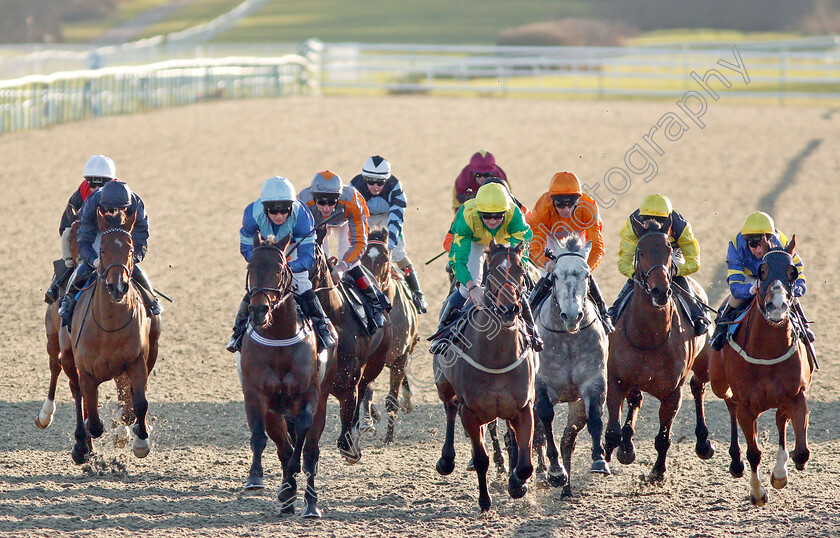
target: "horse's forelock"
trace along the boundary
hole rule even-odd
[[[561,239],[559,239],[557,243],[560,248],[568,252],[582,252],[584,246],[581,236],[575,233],[572,233]]]
[[[388,234],[387,230],[383,228],[378,228],[378,229],[371,231],[368,236],[368,239],[372,241],[377,241],[384,242],[387,240]]]

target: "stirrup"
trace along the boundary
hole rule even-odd
[[[422,293],[423,292],[416,292],[412,294],[412,299],[413,303],[419,312],[419,313],[423,314],[427,313],[428,305]]]
[[[155,301],[153,304],[148,306],[147,310],[150,316],[156,316],[162,313],[164,310],[163,306],[161,305],[159,301]]]

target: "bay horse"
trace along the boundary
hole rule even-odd
[[[158,355],[158,340],[161,328],[160,317],[148,315],[141,296],[131,278],[134,262],[134,248],[131,232],[135,224],[136,214],[122,210],[113,215],[104,213],[97,208],[97,222],[100,233],[99,262],[93,287],[82,292],[77,303],[70,328],[59,332],[62,364],[69,378],[76,409],[75,444],[71,452],[74,462],[81,464],[88,458],[92,448],[91,440],[100,437],[104,430],[98,409],[98,388],[101,383],[126,374],[135,422],[132,427],[134,436],[133,451],[138,458],[146,457],[150,451],[149,434],[146,419],[148,404],[145,394],[148,374],[152,371]]]
[[[483,513],[491,508],[491,500],[487,487],[488,455],[484,446],[484,426],[497,418],[507,419],[512,428],[512,467],[507,490],[512,498],[522,498],[528,491],[527,481],[533,472],[531,449],[533,434],[533,407],[538,357],[529,344],[521,315],[525,270],[521,258],[523,242],[514,247],[499,246],[491,240],[484,303],[466,311],[466,319],[456,341],[451,341],[447,347],[433,357],[433,366],[438,393],[446,412],[446,430],[444,446],[436,468],[441,475],[449,475],[454,469],[454,423],[456,414],[460,413],[462,423],[472,443],[473,464],[478,478],[480,508]]]
[[[607,336],[594,304],[588,297],[588,279],[590,271],[587,261],[592,245],[590,241],[583,245],[580,235],[573,233],[556,242],[551,235],[555,262],[551,295],[538,307],[534,314],[536,324],[544,340],[544,348],[540,355],[540,367],[537,375],[535,412],[541,422],[543,435],[535,435],[535,445],[538,455],[538,477],[545,472],[542,449],[546,445],[550,465],[547,478],[549,484],[556,487],[563,486],[562,496],[571,496],[571,459],[579,431],[586,425],[592,440],[592,460],[591,473],[610,474],[601,439],[603,429],[602,410],[606,397],[606,368],[608,349]],[[568,402],[569,410],[566,426],[561,440],[562,466],[559,462],[553,431],[554,405],[559,402]]]
[[[364,375],[371,375],[375,378],[384,366],[391,336],[388,313],[385,312],[386,325],[376,330],[373,335],[368,334],[366,327],[356,318],[338,284],[333,281],[331,274],[331,266],[318,242],[315,243],[315,263],[310,271],[310,280],[323,308],[337,332],[337,344],[331,352],[330,364],[321,386],[321,404],[326,411],[326,402],[330,393],[339,401],[341,430],[337,443],[340,454],[350,463],[357,463],[362,457],[360,438],[361,396],[358,385]]]
[[[301,456],[307,480],[302,516],[306,518],[319,518],[322,514],[318,507],[315,484],[319,455],[318,445],[323,428],[312,428],[315,418],[319,410],[320,384],[325,373],[325,363],[319,367],[315,336],[311,324],[300,315],[293,296],[293,277],[284,253],[288,238],[277,241],[272,237],[264,239],[258,231],[253,240],[253,255],[247,267],[246,287],[249,297],[249,325],[237,358],[237,365],[244,397],[245,410],[251,434],[250,442],[253,458],[245,489],[260,489],[264,487],[263,478],[262,455],[267,443],[266,432],[275,444],[283,470],[283,480],[278,493],[282,513],[294,513],[297,494],[296,476],[301,470]],[[294,442],[288,427],[294,427]],[[286,416],[293,417],[288,426]]]
[[[705,378],[707,365],[703,358],[696,360],[707,340],[707,335],[695,336],[692,323],[672,293],[671,285],[677,269],[668,235],[662,232],[658,224],[651,221],[636,247],[633,294],[629,304],[615,322],[616,331],[609,335],[609,350],[607,366],[607,405],[609,417],[605,438],[606,460],[610,462],[613,449],[618,448],[617,458],[621,464],[631,464],[635,459],[635,449],[632,441],[639,409],[643,401],[642,390],[660,400],[659,429],[654,442],[658,457],[647,479],[652,483],[661,483],[665,477],[667,452],[670,446],[671,426],[681,404],[682,388],[690,371],[695,373],[691,383],[697,419],[695,453],[704,460],[713,456],[714,448],[709,441],[704,411],[703,386],[696,378]],[[707,302],[705,291],[694,279],[687,277],[687,281],[698,297]],[[625,397],[628,402],[628,412],[624,427],[619,427],[619,418]]]
[[[761,458],[761,451],[757,442],[757,419],[766,410],[775,408],[779,442],[775,465],[770,478],[771,485],[778,490],[787,485],[787,468],[786,433],[788,421],[792,421],[795,437],[793,460],[798,470],[804,470],[810,455],[807,440],[808,417],[809,413],[806,396],[811,380],[812,368],[805,346],[790,319],[793,298],[792,289],[798,275],[798,270],[792,261],[796,236],[792,236],[786,248],[771,248],[764,257],[758,271],[758,289],[736,334],[718,351],[710,350],[709,375],[713,392],[725,401],[730,414],[731,438],[729,453],[731,457],[730,472],[734,477],[743,477],[744,470],[737,429],[739,423],[747,443],[747,459],[751,467],[750,498],[752,505],[763,506],[768,500],[768,494],[761,482],[758,468]]]
[[[387,431],[384,440],[385,444],[391,444],[394,439],[395,423],[400,406],[399,401],[400,389],[405,386],[407,360],[419,339],[418,332],[418,320],[419,314],[400,271],[391,264],[390,250],[387,245],[387,230],[375,230],[369,234],[366,251],[362,258],[362,263],[375,277],[378,285],[388,298],[392,307],[390,313],[391,337],[390,346],[385,358],[385,364],[390,370],[390,390],[385,402],[388,419]],[[368,385],[374,380],[365,375],[360,382],[359,393],[363,394],[362,409],[364,413],[363,419],[370,419],[369,412],[371,405],[372,392]],[[365,426],[371,422],[366,422],[361,425],[364,432]],[[406,398],[411,398],[408,391]]]

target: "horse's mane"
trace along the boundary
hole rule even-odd
[[[122,212],[118,212],[114,214],[103,214],[104,221],[110,226],[117,227],[121,226],[125,221],[125,214]]]
[[[565,250],[569,252],[574,252],[578,253],[582,252],[585,245],[580,235],[576,233],[572,233],[557,241],[558,247]]]
[[[371,231],[368,236],[368,239],[372,241],[387,242],[388,232],[385,228],[378,228],[378,229]]]

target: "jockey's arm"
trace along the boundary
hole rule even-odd
[[[518,207],[514,205],[513,209],[513,215],[507,226],[506,230],[510,237],[509,244],[513,247],[517,246],[521,241],[525,243],[522,253],[522,258],[524,263],[528,258],[528,245],[533,237],[533,231],[527,223],[523,212]]]
[[[59,228],[59,235],[63,234],[65,229],[69,228],[73,222],[70,217],[71,214],[78,214],[84,202],[80,190],[76,189],[69,199],[66,207],[61,217]]]
[[[804,295],[807,289],[804,271],[804,264],[796,251],[792,257],[793,264],[797,267],[798,275],[795,284],[798,289],[797,297]],[[777,230],[782,247],[787,247],[788,239],[781,231]]]
[[[747,282],[746,266],[742,257],[738,250],[737,246],[739,234],[737,234],[730,242],[728,246],[726,264],[727,262],[727,282],[729,286],[730,292],[733,297],[740,300],[748,300],[752,298],[751,290],[752,284]]]
[[[634,264],[636,247],[638,243],[638,239],[633,230],[629,217],[620,232],[619,254],[618,265],[618,269],[620,273],[629,279],[633,277],[635,270]]]
[[[457,187],[457,179],[454,185],[453,183],[452,196],[452,207],[453,211],[456,215],[462,204],[462,201],[459,199]]]
[[[700,269],[700,262],[699,245],[694,236],[692,230],[690,223],[686,222],[684,229],[677,239],[677,242],[682,252],[685,262],[677,267],[677,276],[686,276],[694,273]]]
[[[467,266],[474,236],[474,232],[469,226],[463,216],[463,209],[459,211],[451,228],[453,239],[449,253],[449,260],[456,278],[462,284],[466,284],[473,279]]]
[[[296,257],[289,262],[289,267],[292,273],[297,273],[307,271],[314,265],[315,257],[314,240],[315,242],[314,220],[311,214],[305,206],[298,201],[294,206],[296,220],[292,232],[292,238],[295,242],[299,242],[299,246],[296,249]]]
[[[140,263],[145,256],[147,249],[147,245],[149,234],[148,221],[148,217],[145,212],[143,200],[136,196],[132,196],[135,207],[136,217],[136,221],[133,229],[131,233],[132,239],[134,243],[134,259],[135,263]]]
[[[343,260],[350,268],[355,262],[360,260],[366,249],[367,243],[367,235],[366,206],[363,207],[359,202],[361,195],[354,196],[348,201],[339,199],[338,203],[344,205],[347,220],[349,229],[349,237],[350,247],[345,254]]]
[[[242,221],[242,225],[239,232],[240,244],[240,252],[245,260],[249,262],[253,254],[253,238],[255,234],[260,228],[253,216],[253,202],[245,208]]]
[[[388,248],[392,250],[396,247],[403,230],[404,222],[404,216],[407,203],[400,181],[397,181],[390,193],[390,207],[388,221]]]
[[[91,196],[87,199],[90,202],[83,204],[80,216],[80,224],[77,239],[80,257],[85,261],[92,266],[98,255],[93,248],[93,243],[95,242],[98,231],[97,217],[98,197]]]

